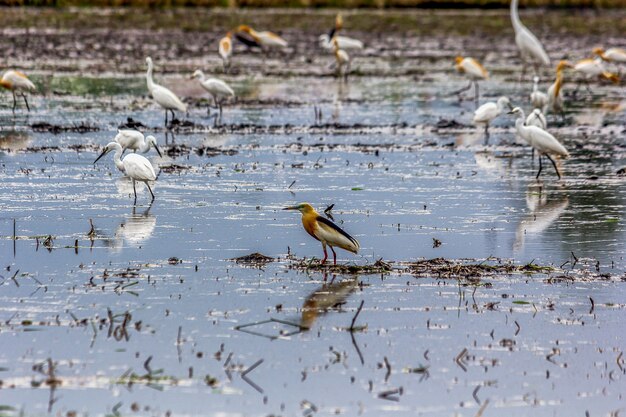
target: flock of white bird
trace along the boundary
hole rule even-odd
[[[515,40],[523,62],[522,80],[529,65],[534,68],[533,88],[530,98],[533,109],[527,118],[522,108],[512,106],[507,97],[501,97],[495,102],[487,102],[476,109],[472,121],[478,126],[484,126],[485,140],[489,140],[489,124],[504,112],[518,116],[515,124],[517,133],[522,138],[539,154],[539,167],[538,178],[542,170],[541,158],[545,156],[551,161],[560,180],[561,176],[553,157],[567,158],[569,154],[563,145],[548,131],[545,113],[563,114],[563,102],[562,87],[564,80],[564,70],[570,69],[583,75],[586,82],[593,77],[601,77],[618,84],[619,77],[605,69],[603,62],[611,62],[619,65],[626,63],[626,50],[615,48],[604,50],[596,47],[593,51],[596,58],[582,60],[574,64],[567,61],[560,61],[556,68],[555,80],[545,93],[539,90],[538,67],[550,65],[550,58],[536,36],[522,24],[518,14],[518,0],[512,0],[510,7],[511,20],[515,33]],[[146,154],[152,146],[161,155],[156,139],[152,136],[144,137],[143,133],[130,129],[119,130],[113,142],[108,143],[94,163],[107,153],[114,151],[115,166],[132,180],[136,198],[135,181],[144,182],[155,200],[149,182],[156,180],[157,176],[150,162],[142,156],[133,153],[121,158],[126,149]],[[222,60],[225,73],[229,69],[233,52],[233,36],[248,47],[259,47],[265,52],[275,48],[284,48],[288,46],[288,42],[276,34],[268,31],[259,32],[247,25],[240,25],[225,35],[219,42],[218,52]],[[344,24],[341,15],[337,15],[333,29],[319,37],[319,46],[334,53],[338,75],[347,79],[351,60],[347,51],[363,49],[363,42],[338,34]],[[175,118],[175,111],[187,112],[187,105],[170,90],[154,82],[153,77],[154,66],[151,58],[147,56],[147,88],[154,101],[165,110],[165,126],[168,127],[168,112]],[[201,87],[210,94],[221,118],[223,100],[236,96],[234,90],[225,82],[216,78],[207,78],[201,70],[196,70],[192,77],[197,79]],[[469,85],[456,94],[475,87],[475,101],[479,100],[479,81],[489,79],[489,73],[475,58],[458,56],[456,60],[456,69],[470,80]],[[0,80],[0,86],[12,91],[14,112],[17,105],[17,97],[21,96],[30,112],[25,91],[35,91],[36,87],[23,73],[13,70],[7,70]]]

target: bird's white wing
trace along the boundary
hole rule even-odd
[[[497,117],[499,113],[498,108],[496,103],[492,102],[487,102],[479,107],[474,113],[473,122],[476,123],[487,123]]]
[[[31,90],[36,90],[35,86],[26,76],[26,75],[20,72],[12,70],[9,70],[4,74],[2,78],[4,81],[8,81],[12,85],[14,89]]]
[[[534,34],[525,27],[517,33],[515,40],[523,56],[530,58],[532,61],[540,63],[547,66],[550,64],[550,60],[541,43],[535,36]]]
[[[531,104],[532,104],[534,108],[543,108],[548,102],[548,96],[547,94],[540,91],[536,91],[536,92],[531,93]]]
[[[554,154],[566,157],[570,156],[568,152],[560,142],[552,135],[548,132],[536,126],[527,126],[528,133],[532,146],[542,153]]]
[[[271,32],[261,32],[256,34],[263,45],[271,47],[287,47],[288,43],[284,39],[277,35]]]
[[[203,82],[204,88],[212,94],[222,96],[234,96],[235,94],[232,88],[227,84],[223,81],[218,79],[213,78]]]
[[[155,84],[152,90],[152,95],[154,99],[158,104],[167,109],[174,109],[185,112],[187,111],[187,107],[172,91],[162,86]]]
[[[123,149],[129,148],[135,150],[139,148],[144,140],[144,135],[140,132],[136,130],[132,129],[120,129],[114,140],[121,145]]]
[[[352,38],[341,36],[337,36],[336,38],[340,49],[344,50],[363,49],[363,42],[359,40]]]
[[[129,154],[122,161],[124,165],[126,175],[133,179],[140,181],[152,181],[156,180],[156,175],[154,169],[150,163],[149,160],[142,156],[137,154]]]

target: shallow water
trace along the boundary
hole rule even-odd
[[[178,116],[195,124],[165,136],[162,112],[147,98],[141,74],[38,74],[33,77],[49,94],[30,98],[34,111],[13,113],[5,100],[0,105],[0,251],[3,260],[0,281],[0,398],[0,415],[165,415],[260,416],[273,415],[480,415],[538,416],[607,415],[624,410],[623,314],[625,305],[626,189],[618,172],[625,164],[623,90],[608,85],[594,86],[594,95],[568,93],[567,122],[553,121],[552,131],[570,151],[572,158],[560,164],[565,179],[558,181],[550,164],[538,182],[529,149],[515,139],[512,117],[500,117],[486,146],[481,132],[469,125],[475,104],[447,94],[465,83],[445,67],[445,59],[429,63],[436,70],[427,79],[379,74],[353,77],[347,84],[314,75],[262,77],[247,73],[227,77],[240,96],[237,102],[226,106],[220,126],[205,113],[202,91],[181,75],[159,76],[193,103],[188,115]],[[362,243],[360,256],[338,251],[340,263],[370,264],[381,258],[395,265],[393,273],[355,276],[299,270],[293,257],[321,258],[321,247],[302,230],[298,214],[280,208],[306,200],[321,210],[334,203],[333,218]],[[145,124],[167,154],[161,160],[153,150],[147,156],[161,172],[154,188],[157,200],[149,206],[149,193],[140,186],[137,207],[132,204],[132,185],[115,169],[110,156],[91,164],[127,116]],[[558,272],[488,276],[475,281],[411,275],[407,262],[438,257],[479,262],[552,265]],[[486,100],[504,94],[526,107],[527,87],[520,88],[509,62],[501,62],[502,71],[481,87]],[[259,267],[244,266],[230,259],[256,252],[280,259]],[[46,122],[70,131],[56,134],[33,128]],[[355,323],[357,332],[346,331],[362,301],[364,306]],[[442,119],[461,123],[452,128],[437,127]],[[314,105],[322,109],[322,121],[314,120]],[[50,375],[47,358],[55,363]]]

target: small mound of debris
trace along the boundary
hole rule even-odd
[[[435,129],[462,129],[470,127],[461,123],[460,123],[453,119],[452,120],[444,119],[439,119],[435,125]]]
[[[69,126],[65,126],[55,125],[45,122],[37,122],[30,125],[34,132],[47,132],[55,134],[59,134],[65,132],[70,132],[83,133],[99,131],[101,129],[97,126],[82,122],[79,124],[74,124]]]
[[[189,169],[192,167],[185,165],[170,164],[168,165],[160,166],[160,171],[166,173],[172,173],[181,172]]]
[[[274,258],[267,256],[257,252],[251,254],[235,258],[230,259],[230,260],[243,264],[253,265],[257,266],[258,265],[262,266],[266,264],[274,261]]]
[[[320,271],[341,274],[350,274],[355,275],[362,274],[366,275],[371,274],[378,274],[387,273],[392,271],[392,266],[381,259],[377,260],[374,264],[360,265],[356,265],[352,264],[348,265],[339,264],[335,265],[330,263],[322,264],[318,259],[314,258],[308,259],[304,258],[288,266],[292,269]]]
[[[435,259],[422,260],[407,264],[411,272],[416,275],[443,278],[447,279],[454,278],[476,279],[485,276],[519,273],[550,273],[556,269],[549,266],[542,266],[531,263],[524,265],[515,265],[510,263],[500,264],[491,264],[483,263],[475,264],[457,260],[451,260],[443,258],[433,258]]]
[[[128,116],[126,123],[120,124],[117,129],[128,129],[143,130],[147,129],[147,126],[141,122],[136,121],[132,118]]]
[[[205,156],[210,157],[221,155],[232,156],[238,154],[238,151],[234,149],[225,149],[223,150],[218,148],[212,147],[205,147],[196,148],[195,153],[199,156],[207,155]]]

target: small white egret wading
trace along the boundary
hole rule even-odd
[[[101,153],[94,162],[94,164],[109,152],[114,151],[114,161],[117,168],[131,178],[133,185],[134,197],[134,201],[136,204],[137,196],[135,182],[138,181],[145,183],[150,192],[152,199],[151,201],[154,201],[155,197],[149,184],[149,181],[156,181],[156,175],[154,169],[148,160],[143,156],[136,154],[130,154],[121,159],[122,152],[122,148],[120,144],[116,142],[110,142],[105,147]]]
[[[512,108],[508,97],[502,96],[495,102],[487,102],[482,105],[474,112],[473,123],[477,125],[484,124],[485,136],[485,143],[488,144],[489,134],[489,124],[496,118],[506,110],[511,110]]]
[[[5,72],[0,80],[0,86],[11,91],[13,96],[13,106],[12,110],[14,114],[17,105],[16,96],[17,92],[24,100],[28,111],[30,112],[29,105],[24,91],[35,91],[36,89],[35,85],[28,79],[26,75],[21,72],[13,70],[9,70]]]
[[[539,90],[539,77],[534,75],[533,80],[533,90],[530,96],[531,103],[534,109],[542,109],[547,105],[549,100],[547,94]]]
[[[219,109],[219,115],[222,116],[222,103],[224,99],[235,96],[233,89],[228,84],[221,80],[216,78],[206,78],[204,73],[200,70],[197,70],[193,73],[192,78],[196,78],[203,89],[207,91],[212,97],[214,101],[216,109]],[[210,105],[206,112],[210,113]]]
[[[114,141],[120,144],[124,153],[128,149],[135,151],[133,152],[147,153],[151,147],[154,147],[159,156],[162,157],[162,154],[157,144],[156,138],[154,136],[150,135],[146,137],[139,131],[132,129],[118,129],[118,134],[115,136]]]
[[[536,176],[538,180],[542,170],[542,156],[546,156],[554,166],[559,179],[561,179],[561,175],[555,162],[551,156],[560,156],[565,158],[569,157],[569,153],[557,139],[548,132],[536,126],[526,126],[525,121],[526,117],[522,108],[516,107],[508,114],[517,114],[518,116],[515,124],[517,132],[523,139],[527,141],[532,148],[537,150],[539,157],[539,170]]]
[[[167,128],[167,112],[171,111],[173,119],[175,117],[174,110],[178,110],[183,112],[187,112],[187,107],[172,91],[153,82],[153,63],[151,58],[147,56],[146,61],[148,66],[146,78],[147,78],[147,87],[154,100],[163,108],[165,109],[165,125]]]

